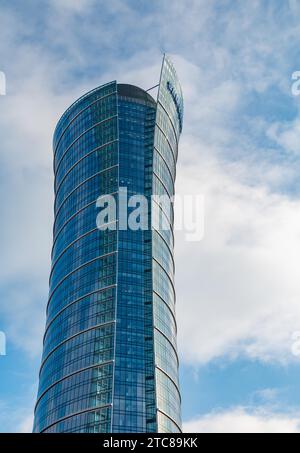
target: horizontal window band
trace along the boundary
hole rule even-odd
[[[117,91],[113,91],[113,92],[107,94],[99,98],[92,102],[87,106],[83,109],[78,112],[72,119],[68,124],[62,131],[60,136],[56,144],[54,151],[54,158],[55,158],[57,151],[59,145],[61,140],[65,133],[74,122],[81,114],[87,110],[93,105],[109,97],[117,94]]]
[[[151,229],[156,232],[160,237],[166,245],[171,256],[173,264],[174,273],[175,275],[175,262],[173,254],[173,252],[170,247],[168,243],[161,233],[160,232],[160,231],[154,228]],[[153,248],[153,243],[152,245],[152,250]]]
[[[94,200],[81,208],[73,214],[66,221],[55,234],[52,248],[51,257],[53,256],[53,251],[60,233],[70,221],[74,218],[85,209],[95,204],[97,201],[99,197],[96,197],[98,198]],[[166,218],[170,227],[171,228],[167,231],[171,231],[173,240],[172,241],[174,245],[174,238],[173,227],[170,222],[170,220],[162,208],[157,202],[154,198],[153,200],[158,207],[162,212]],[[106,195],[114,196],[112,195],[117,195],[120,191],[116,191]],[[160,183],[161,181],[157,175],[154,175],[159,179]]]
[[[174,168],[176,172],[176,159],[173,151],[174,151],[172,146],[167,135],[167,134],[162,127],[162,125],[157,122],[155,124],[157,127],[161,132],[165,138],[168,144],[171,151],[172,159],[174,163]],[[177,140],[176,142],[176,148],[178,145]],[[176,140],[176,137],[175,138]]]
[[[35,405],[34,412],[35,413],[39,402],[48,391],[56,385],[66,379],[87,370],[104,366],[114,362],[114,360],[112,359],[95,365],[91,365],[87,367],[82,368],[66,375],[61,378],[53,383],[43,391],[41,395],[40,394]]]
[[[155,170],[153,170],[153,174],[157,177],[163,186],[166,191],[168,196],[169,196],[170,200],[172,200],[175,194],[175,189],[173,184],[173,180],[172,183],[173,195],[172,193],[171,195],[165,184],[166,183],[162,181],[161,177],[157,174]]]
[[[98,151],[100,151],[113,144],[118,143],[118,139],[116,139],[111,141],[110,141],[93,149],[83,156],[70,167],[63,177],[59,183],[57,187],[55,187],[55,195],[56,197],[58,193],[61,185],[62,185],[65,179],[71,171],[85,159],[94,153]],[[54,186],[56,186],[56,180],[54,183]]]
[[[176,356],[177,362],[177,367],[179,367],[179,360],[178,353],[175,347],[167,336],[156,326],[154,326],[154,329],[162,335],[167,341],[170,345],[174,352]]]
[[[61,116],[58,121],[54,132],[54,136],[56,136],[58,130],[61,126],[67,119],[70,115],[74,109],[76,107],[83,101],[88,98],[92,95],[96,93],[105,88],[112,87],[116,87],[117,86],[117,82],[116,81],[112,81],[97,87],[89,91],[81,96],[70,105]],[[114,92],[116,92],[116,89],[114,89]]]
[[[168,303],[166,302],[160,294],[153,290],[153,292],[164,304],[168,309],[170,312],[173,318],[175,324],[176,330],[176,334],[177,332],[177,323],[176,319],[175,314],[172,310]]]
[[[162,269],[164,273],[168,278],[168,279],[170,282],[172,286],[174,293],[174,299],[176,299],[176,293],[174,284],[169,275],[163,267],[157,260],[157,259],[152,256],[152,258],[161,269]]]
[[[106,254],[100,255],[97,257],[93,258],[93,259],[86,262],[74,269],[62,278],[52,291],[50,295],[49,296],[47,307],[47,309],[49,305],[54,294],[57,289],[68,277],[82,268],[96,261],[106,257],[111,256],[119,252],[117,250]]]
[[[45,341],[45,337],[48,331],[54,320],[68,308],[73,305],[77,303],[81,300],[87,297],[91,296],[100,292],[100,293],[105,291],[109,289],[117,288],[117,282],[116,284],[110,285],[105,287],[86,294],[76,299],[64,307],[58,312],[56,314],[51,320],[47,320],[46,328],[43,339],[43,343]]]
[[[69,341],[87,332],[94,330],[100,329],[116,323],[116,320],[112,320],[114,321],[111,321],[99,324],[96,325],[83,330],[78,332],[67,338],[55,346],[47,355],[43,360],[41,364],[39,375],[40,377],[43,368],[46,362],[49,358],[56,350]]]
[[[178,117],[178,113],[177,109],[173,103],[171,103],[172,107],[171,108],[167,108],[165,104],[165,96],[163,96],[163,99],[160,98],[159,102],[162,107],[167,114],[171,122],[174,127],[173,128],[175,132],[175,135],[178,142],[180,137],[182,128]],[[175,117],[173,120],[171,116],[173,112]],[[175,124],[176,126],[178,123],[178,133],[176,130]]]
[[[178,385],[172,378],[169,374],[168,372],[167,372],[159,366],[156,363],[155,367],[167,377],[173,384],[175,386],[178,393],[179,398],[180,402],[181,405],[182,399],[181,401],[181,396],[180,391]]]
[[[158,234],[158,235],[163,242],[164,246],[165,244],[167,248],[167,250],[169,254],[168,258],[171,257],[172,265],[172,274],[174,279],[175,271],[175,264],[174,260],[173,253],[170,248],[170,247],[165,239],[157,229],[153,228],[152,227],[152,231]],[[152,254],[154,257],[153,253],[155,244],[157,244],[157,243],[153,236],[152,239],[153,239],[152,246]]]
[[[179,140],[179,136],[176,131],[176,129],[174,125],[173,121],[168,111],[164,105],[159,98],[158,103],[162,108],[167,116],[173,129],[175,137],[177,144],[177,148],[178,146]],[[176,160],[177,162],[177,159]]]
[[[79,241],[85,237],[99,230],[98,229],[97,227],[93,229],[88,231],[82,235],[77,238],[69,244],[68,245],[67,247],[60,252],[58,256],[52,264],[51,269],[49,280],[49,283],[55,267],[60,258],[64,255],[65,251],[66,252],[74,245]],[[118,251],[116,250],[115,250],[116,253]],[[112,253],[115,251],[111,252],[108,253]]]
[[[54,236],[53,244],[52,249],[51,255],[52,255],[54,247],[56,243],[58,237],[61,232],[66,225],[80,213],[84,210],[90,206],[95,205],[99,197],[96,198],[96,199],[89,203],[84,206],[77,211],[70,217],[66,220],[66,222],[62,225],[58,231]],[[112,195],[110,196],[116,195],[120,192],[116,191],[106,195]]]
[[[174,176],[173,176],[168,163],[160,151],[155,145],[154,148],[154,149],[160,157],[164,162],[166,166],[172,182],[173,188],[174,194],[175,192],[175,181]]]
[[[87,182],[96,177],[96,176],[100,176],[101,174],[118,167],[118,164],[117,164],[110,167],[108,167],[100,171],[89,177],[76,186],[61,203],[57,209],[55,213],[54,227],[55,229],[55,225],[56,221],[61,209],[65,203],[74,192],[81,187]]]
[[[61,418],[52,423],[42,430],[41,433],[46,432],[44,431],[50,428],[56,424],[66,420],[75,416],[90,412],[94,412],[99,410],[112,407],[112,403],[108,404],[102,405],[101,406],[97,406],[90,408],[77,412],[71,414],[67,416]]]
[[[164,297],[156,290],[153,289],[153,293],[155,293],[159,298],[160,296],[161,301],[162,299],[164,303],[168,306],[169,306],[170,310],[172,311],[171,307],[170,306],[167,301],[165,301]],[[175,303],[176,302],[172,303],[172,308],[173,306],[175,310]],[[175,311],[173,314],[174,318],[175,316]]]
[[[54,262],[52,262],[51,270],[50,274],[49,281],[50,282],[51,277],[53,273],[55,267],[60,258],[63,256],[66,251],[67,251],[74,245],[79,241],[85,237],[93,233],[99,229],[97,227],[85,233],[77,238],[69,244],[68,245],[65,249],[63,249],[57,257]]]
[[[182,430],[176,421],[169,415],[162,410],[158,408],[157,407],[157,412],[161,413],[163,415],[167,418],[174,424],[175,424],[181,434],[182,432]]]
[[[159,205],[155,199],[153,200],[156,205],[160,210],[165,217],[165,218],[167,221],[170,228],[166,231],[170,231],[172,235],[172,244],[174,248],[174,237],[173,226],[171,224],[170,220],[164,210],[160,204]],[[153,230],[158,231],[156,228],[153,228]]]
[[[82,137],[90,131],[104,123],[112,120],[113,119],[117,119],[117,115],[114,115],[112,116],[100,121],[100,122],[94,124],[94,125],[87,129],[82,133],[67,147],[65,151],[62,155],[59,161],[55,167],[54,175],[55,177],[55,179],[62,161],[63,160],[65,156],[74,144]]]

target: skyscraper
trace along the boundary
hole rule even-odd
[[[135,86],[111,82],[93,90],[83,96],[68,108],[59,121],[54,134],[55,215],[53,234],[52,264],[46,326],[34,426],[34,432],[180,432],[181,424],[175,315],[173,209],[165,209],[166,205],[152,199],[155,194],[171,200],[173,196],[179,137],[182,129],[183,103],[181,88],[171,61],[165,56],[163,61],[156,102],[149,93]],[[119,204],[126,191],[127,200],[133,195],[143,195],[152,208],[147,211],[148,228],[134,229],[120,226],[120,207],[109,228],[101,229],[96,222],[101,196],[112,195]],[[128,215],[133,207],[128,206]]]

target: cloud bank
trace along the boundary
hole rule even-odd
[[[296,415],[290,415],[279,413],[275,413],[262,408],[250,411],[242,407],[238,407],[227,411],[214,412],[185,423],[183,432],[190,433],[247,433],[252,434],[256,433],[260,434],[267,433],[267,434],[276,433],[284,434],[291,433],[300,433],[300,417]]]

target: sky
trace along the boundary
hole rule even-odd
[[[157,84],[163,53],[167,51],[175,64],[182,86],[185,104],[184,126],[180,144],[176,188],[178,194],[202,194],[205,201],[204,236],[200,242],[186,242],[183,232],[176,232],[176,274],[178,337],[184,430],[188,432],[300,432],[300,357],[296,342],[300,328],[300,280],[299,276],[300,228],[300,98],[292,93],[292,74],[300,69],[300,0],[154,0],[150,2],[143,0],[0,0],[0,70],[6,74],[7,94],[0,97],[0,196],[1,208],[0,237],[0,329],[7,338],[7,355],[0,357],[0,432],[30,432],[36,395],[47,299],[53,217],[52,137],[56,122],[67,106],[88,90],[112,80],[134,84],[146,89]]]

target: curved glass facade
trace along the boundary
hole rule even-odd
[[[152,195],[161,195],[171,200],[173,196],[179,138],[182,126],[182,93],[172,64],[166,56],[163,63],[157,101],[140,88],[111,82],[88,93],[73,104],[60,119],[54,135],[55,215],[49,297],[38,396],[35,411],[34,432],[180,432],[181,428],[176,333],[173,246],[173,208],[152,200]],[[128,198],[134,195],[143,195],[151,208],[147,214],[149,228],[134,230],[120,227],[119,210],[113,228],[102,230],[97,229],[96,218],[99,210],[95,204],[100,195],[111,194],[118,203],[125,192]],[[158,220],[163,218],[169,228],[162,227]],[[127,215],[133,210],[129,206]]]
[[[175,433],[181,431],[181,401],[178,378],[178,360],[176,338],[175,298],[173,248],[174,243],[173,234],[172,198],[174,194],[174,185],[176,174],[176,167],[179,137],[182,129],[183,111],[183,100],[181,88],[173,64],[166,56],[163,62],[157,99],[155,129],[154,138],[152,180],[153,194],[165,196],[170,201],[171,209],[167,209],[166,215],[171,225],[168,229],[162,228],[160,222],[152,222],[152,251],[153,311],[156,405],[157,413],[156,420],[158,432],[168,432]],[[164,209],[165,203],[158,206],[153,202],[153,217],[157,210]],[[163,215],[158,212],[157,217]]]

